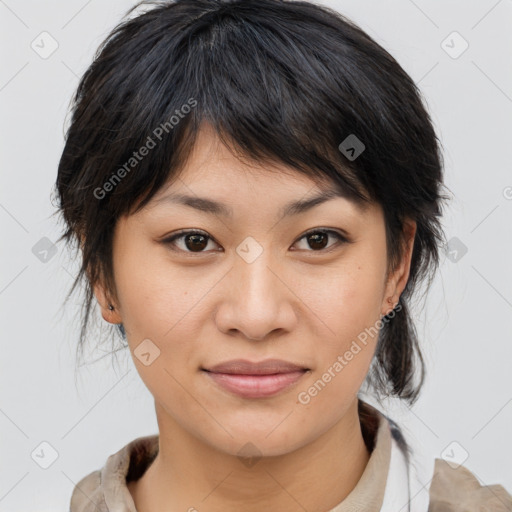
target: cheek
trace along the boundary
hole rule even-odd
[[[164,403],[172,397],[173,408],[177,410],[188,410],[190,400],[179,383],[183,381],[182,373],[191,370],[194,360],[194,352],[198,347],[189,341],[198,338],[196,330],[202,325],[197,316],[201,314],[201,296],[204,295],[203,286],[196,282],[196,287],[191,286],[185,275],[176,273],[159,251],[138,251],[135,246],[132,251],[120,246],[115,261],[117,289],[128,343],[136,369],[145,385],[156,400]]]
[[[381,267],[377,265],[372,266],[360,259],[352,268],[327,281],[322,293],[318,291],[310,296],[313,310],[318,313],[326,327],[317,343],[317,367],[307,387],[300,390],[304,393],[303,400],[310,400],[308,407],[314,408],[315,413],[327,417],[341,417],[352,402],[366,377],[374,354],[378,336],[378,321],[380,317]]]
[[[167,361],[172,363],[174,368],[181,368],[185,360],[189,360],[198,346],[190,343],[190,339],[201,339],[200,332],[202,328],[208,305],[207,295],[219,280],[218,272],[204,272],[200,274],[193,268],[177,270],[176,266],[171,264],[163,251],[146,246],[142,251],[134,243],[132,251],[126,243],[124,248],[120,246],[115,257],[116,281],[123,320],[130,349],[134,352],[143,340],[149,339],[157,346]]]
[[[375,350],[378,338],[381,301],[383,290],[383,279],[385,272],[385,259],[380,257],[375,246],[366,250],[354,252],[336,272],[329,272],[321,279],[317,276],[316,283],[322,282],[323,286],[314,286],[315,279],[309,276],[304,285],[304,291],[308,290],[308,305],[322,321],[324,325],[319,343],[318,362],[312,392],[317,394],[313,401],[318,409],[328,415],[333,403],[337,404],[338,414],[357,393],[368,372]]]
[[[384,269],[383,265],[362,257],[354,257],[353,259],[344,261],[344,264],[335,270],[329,269],[318,272],[309,272],[307,276],[301,280],[301,288],[305,303],[314,313],[325,329],[322,330],[327,334],[325,339],[327,343],[339,348],[340,343],[344,344],[350,339],[357,336],[363,329],[374,323],[379,318],[382,298]]]
[[[159,345],[158,340],[179,320],[183,303],[181,299],[183,292],[182,281],[169,275],[170,267],[162,256],[159,250],[138,241],[135,237],[129,238],[128,234],[123,234],[123,238],[114,248],[114,260],[115,278],[123,323],[132,349],[145,338],[153,339]]]

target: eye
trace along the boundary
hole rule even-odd
[[[310,231],[301,237],[299,241],[306,239],[306,243],[315,251],[312,252],[319,252],[331,248],[334,244],[327,246],[327,242],[331,234],[339,241],[337,245],[350,242],[347,238],[336,231],[327,229],[318,229]]]
[[[162,243],[168,246],[173,250],[191,253],[200,253],[205,252],[209,242],[217,245],[209,235],[205,232],[197,230],[182,230],[163,240]],[[329,250],[334,244],[328,245],[328,239],[333,235],[338,241],[338,245],[345,243],[350,243],[349,239],[336,231],[327,229],[317,229],[308,232],[301,237],[294,245],[304,239],[311,249],[315,249],[310,252],[319,252]]]
[[[194,230],[182,230],[167,238],[161,242],[166,245],[170,246],[172,250],[180,250],[184,252],[201,253],[208,245],[208,241],[213,241],[213,239],[205,232]],[[177,241],[182,242],[182,246],[175,249],[174,246],[178,246]]]

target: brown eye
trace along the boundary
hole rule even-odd
[[[176,234],[164,240],[163,243],[170,246],[172,250],[176,250],[186,252],[198,253],[205,252],[204,250],[208,246],[208,242],[213,240],[206,233],[198,231],[181,231]],[[181,247],[178,247],[177,241],[182,242]]]
[[[318,252],[326,249],[331,247],[336,244],[327,245],[329,239],[333,234],[339,243],[349,242],[346,238],[337,232],[332,230],[320,230],[316,229],[318,230],[308,232],[299,239],[299,241],[305,239],[309,248],[313,249],[313,252]]]
[[[328,234],[324,232],[318,232],[307,236],[308,243],[312,249],[324,249],[326,246],[328,242],[328,238],[329,238]]]
[[[184,236],[184,240],[185,246],[189,249],[194,252],[203,250],[207,245],[207,236],[200,234],[190,234]]]

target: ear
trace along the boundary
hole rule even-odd
[[[401,294],[406,286],[409,276],[415,236],[417,228],[416,222],[408,218],[404,223],[403,227],[405,248],[401,261],[388,278],[382,304],[382,316],[389,314],[398,302]]]
[[[100,306],[103,319],[108,322],[114,324],[118,324],[122,323],[121,315],[120,314],[118,305],[111,299],[108,296],[103,285],[100,283],[98,283],[93,286],[93,291],[96,298]],[[109,309],[110,303],[114,308],[113,310]]]

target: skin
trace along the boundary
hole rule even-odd
[[[143,211],[120,219],[116,225],[113,248],[115,290],[110,292],[98,282],[93,288],[106,322],[123,323],[136,369],[153,396],[160,434],[159,455],[141,478],[128,486],[139,512],[200,510],[209,511],[239,510],[249,512],[265,510],[324,512],[336,506],[351,492],[362,475],[370,456],[363,440],[357,409],[357,394],[371,363],[378,338],[372,336],[352,360],[305,405],[298,400],[298,393],[308,390],[366,328],[370,328],[395,305],[407,282],[416,224],[409,220],[405,226],[407,244],[404,257],[393,273],[387,276],[385,225],[381,207],[374,203],[364,212],[344,197],[333,198],[302,214],[280,218],[278,212],[287,202],[306,199],[322,189],[314,181],[281,165],[248,163],[234,157],[205,124],[187,164],[177,180],[164,186]],[[247,399],[231,394],[214,383],[201,369],[236,357],[256,361],[278,357],[310,368],[295,385],[272,397]],[[172,191],[218,200],[233,209],[233,218],[214,215],[160,199]],[[208,236],[199,253],[185,236],[166,246],[161,240],[182,228],[203,230]],[[346,231],[352,243],[342,243],[331,233],[322,250],[303,234],[319,227]],[[235,251],[248,235],[255,239],[263,252],[250,264]],[[147,367],[133,352],[144,339],[149,339],[161,352]],[[237,453],[249,441],[260,456],[253,466],[243,464]]]

